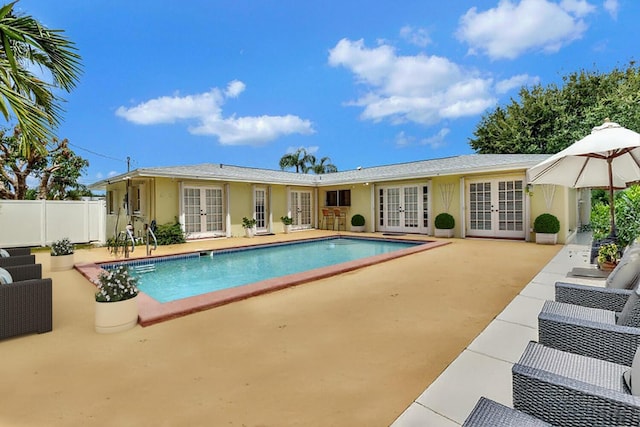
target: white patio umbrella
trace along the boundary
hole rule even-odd
[[[542,162],[528,170],[529,184],[553,184],[576,188],[609,188],[611,223],[611,234],[615,236],[614,189],[622,189],[635,182],[640,181],[640,134],[607,120],[603,125],[595,127],[590,134]]]

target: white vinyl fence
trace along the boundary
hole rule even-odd
[[[48,246],[54,241],[66,237],[70,239],[72,243],[83,243],[94,242],[105,243],[106,206],[104,200],[62,201],[32,200],[0,200],[0,247],[39,246]]]

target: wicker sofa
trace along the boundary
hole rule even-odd
[[[28,333],[44,333],[52,330],[52,280],[48,278],[41,278],[42,268],[40,264],[3,267],[10,273],[13,279],[13,283],[0,285],[0,339],[11,337]]]
[[[527,346],[518,363],[514,364],[512,371],[514,408],[554,425],[569,427],[589,427],[640,426],[640,397],[631,394],[623,379],[623,375],[630,367],[602,360],[557,350],[531,341]]]
[[[6,257],[0,257],[0,267],[15,266],[29,264],[35,264],[35,255],[31,254],[29,255],[18,255]]]

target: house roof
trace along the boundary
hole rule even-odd
[[[471,154],[443,158],[372,167],[366,167],[340,172],[319,175],[298,173],[211,163],[192,165],[146,168],[141,168],[94,183],[89,188],[96,189],[105,188],[107,184],[126,179],[140,177],[160,177],[184,179],[262,183],[290,185],[315,186],[324,186],[348,183],[358,183],[388,181],[477,173],[514,171],[528,169],[551,156],[546,154]]]

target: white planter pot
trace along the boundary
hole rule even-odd
[[[137,296],[127,300],[115,302],[95,302],[95,328],[96,332],[105,334],[124,331],[132,328],[137,324],[138,318],[138,313]]]
[[[548,244],[555,245],[557,242],[557,233],[536,233],[536,243],[541,244]]]
[[[50,267],[51,271],[63,271],[72,269],[74,266],[74,254],[68,254],[70,255],[52,256],[50,258]]]
[[[245,235],[250,238],[254,237],[255,232],[254,228],[245,228]]]
[[[454,235],[454,229],[443,229],[435,228],[434,236],[437,237],[448,238],[452,238]]]
[[[350,227],[350,231],[355,232],[364,232],[366,226],[355,226],[351,225]]]
[[[285,234],[289,234],[291,231],[291,229],[292,225],[288,224],[290,225],[284,225],[284,232]]]

